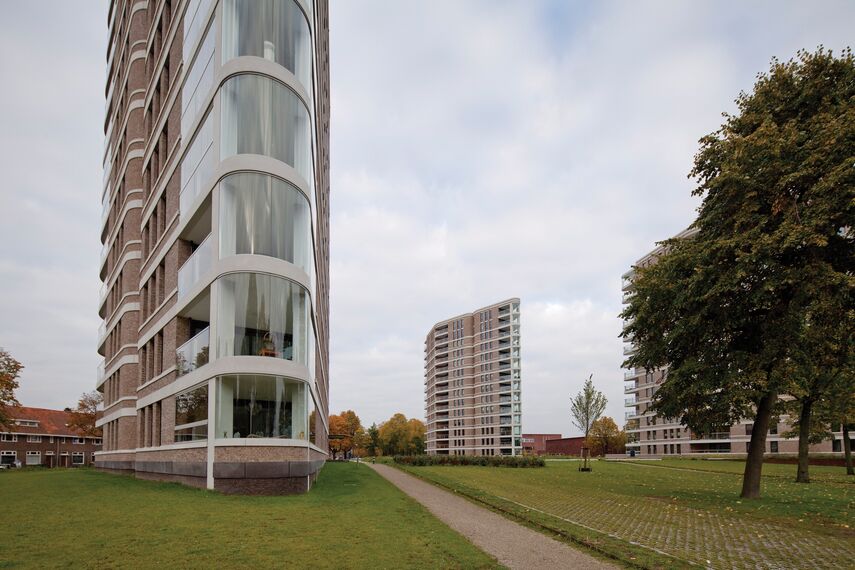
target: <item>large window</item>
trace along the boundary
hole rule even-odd
[[[233,58],[241,56],[257,56],[279,64],[292,72],[311,94],[311,42],[308,23],[302,11],[293,0],[225,0],[223,7],[223,63]]]
[[[221,160],[237,154],[254,154],[267,156],[281,161],[291,166],[313,186],[311,162],[311,123],[307,108],[294,92],[281,83],[267,77],[247,74],[233,77],[225,82],[221,90],[222,119],[221,124]]]
[[[217,381],[218,386],[216,428],[217,438],[283,438],[308,440],[314,436],[314,426],[310,426],[310,417],[314,419],[314,405],[308,386],[303,382],[272,376],[250,375],[221,376]]]
[[[208,386],[204,385],[176,396],[175,407],[175,442],[182,442],[207,439],[208,411]]]
[[[311,276],[314,263],[312,253],[310,207],[307,198],[289,183],[269,175],[255,172],[241,172],[224,178],[220,186],[220,258],[238,254],[254,254],[275,257],[295,264]]]
[[[289,280],[265,274],[247,273],[228,274],[218,280],[217,353],[219,357],[232,356],[261,356],[285,359],[307,364],[308,356],[310,317],[308,294],[302,286]]]

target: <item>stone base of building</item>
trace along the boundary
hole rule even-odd
[[[214,463],[214,490],[227,494],[264,495],[276,495],[299,494],[309,491],[325,462],[324,460],[305,461],[243,462]],[[198,488],[207,488],[207,466],[206,462],[138,461],[97,461],[92,465],[100,471],[133,476],[139,479],[166,482],[175,482]]]

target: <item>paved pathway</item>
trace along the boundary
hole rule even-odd
[[[505,518],[489,510],[397,469],[386,465],[366,464],[424,506],[438,518],[509,568],[529,569],[534,567],[539,570],[553,568],[569,569],[574,568],[592,570],[618,568],[613,565]]]

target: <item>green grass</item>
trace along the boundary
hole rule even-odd
[[[309,494],[284,497],[241,497],[188,488],[177,484],[156,483],[86,470],[49,470],[0,473],[0,500],[5,512],[0,533],[0,568],[88,567],[167,568],[253,567],[376,568],[427,567],[476,568],[497,567],[496,562],[364,465],[349,463],[328,463]]]
[[[846,567],[855,557],[855,538],[853,514],[855,507],[855,482],[839,467],[810,467],[814,482],[806,485],[792,482],[795,465],[765,464],[762,485],[763,499],[748,501],[739,499],[743,462],[670,460],[659,462],[593,462],[593,473],[579,473],[577,462],[548,462],[546,469],[504,470],[476,467],[408,467],[404,469],[537,526],[616,557],[627,563],[644,567],[678,567],[692,563],[721,568],[754,568],[759,559],[762,565],[787,567],[795,557],[810,557],[814,567]]]

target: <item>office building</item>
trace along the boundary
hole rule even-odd
[[[427,454],[468,455],[518,455],[522,453],[521,426],[520,307],[519,298],[504,301],[437,323],[428,333],[425,343],[425,388],[427,443]]]
[[[97,454],[96,467],[143,478],[174,481],[229,493],[275,494],[308,491],[326,457],[328,425],[329,157],[328,9],[326,0],[113,0],[109,5],[105,131],[100,314],[98,388],[103,394],[104,450]]]

